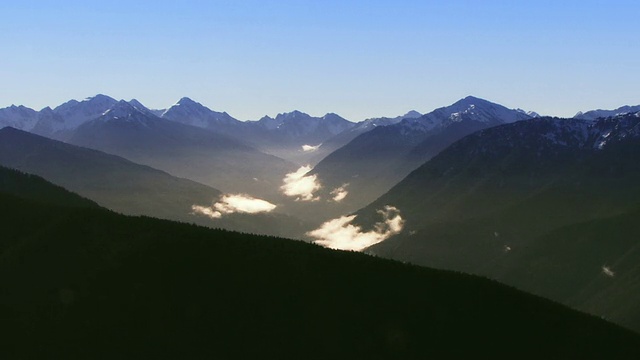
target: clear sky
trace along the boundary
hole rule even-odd
[[[296,109],[315,115],[334,112],[354,121],[380,116],[396,116],[413,109],[425,113],[470,94],[514,108],[519,107],[549,115],[572,116],[578,111],[640,103],[640,1],[547,0],[402,1],[299,0],[123,1],[20,1],[0,1],[0,107],[20,104],[38,109],[103,93],[118,99],[136,98],[151,108],[166,108],[184,96],[245,121]]]

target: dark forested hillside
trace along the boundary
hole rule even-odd
[[[38,176],[24,173],[16,170],[7,168],[0,166],[0,192],[13,195],[51,205],[66,206],[88,208],[98,208],[98,205],[94,202],[53,184]]]
[[[2,358],[392,358],[502,358],[529,357],[551,359],[580,358],[637,358],[640,354],[640,336],[606,322],[482,278],[406,265],[361,254],[332,251],[301,242],[222,231],[143,217],[127,217],[99,209],[83,209],[50,205],[2,192],[0,196],[0,225],[3,230],[0,245],[0,325],[3,334]]]

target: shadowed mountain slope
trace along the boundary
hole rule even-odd
[[[640,263],[640,256],[635,249],[639,244],[628,240],[628,234],[617,232],[611,233],[612,239],[582,237],[571,226],[583,223],[593,228],[608,222],[607,218],[621,216],[626,219],[640,207],[640,166],[636,160],[640,147],[640,118],[636,113],[592,122],[572,119],[541,118],[483,130],[462,139],[419,168],[375,202],[358,212],[356,223],[368,228],[375,224],[378,209],[385,205],[392,205],[398,208],[406,222],[403,232],[367,250],[378,255],[429,266],[486,275],[607,317],[640,331],[640,319],[637,308],[624,307],[630,298],[640,300],[640,283],[621,274],[608,280],[602,267],[631,260]],[[626,288],[628,292],[612,291],[608,301],[597,303],[596,298],[608,293],[608,282],[621,282],[617,289]],[[609,256],[602,249],[608,241],[623,247]],[[590,266],[565,267],[569,258],[576,263],[590,258]],[[587,283],[573,280],[586,275],[593,286],[588,296],[584,293]],[[551,238],[572,246],[554,247]],[[573,235],[560,239],[557,234],[563,232]],[[557,291],[568,291],[570,295],[556,296]],[[632,268],[628,275],[633,278],[638,269]],[[544,286],[528,277],[543,279]],[[576,285],[562,288],[561,283]]]
[[[324,204],[323,212],[336,216],[354,211],[366,205],[382,195],[420,165],[454,142],[469,134],[482,129],[531,118],[520,111],[508,109],[500,105],[469,96],[447,107],[440,108],[417,118],[407,118],[396,124],[378,127],[360,135],[344,146],[327,156],[310,171],[308,175],[316,175],[323,188],[317,194],[324,199],[331,198],[331,192],[347,184],[348,194],[341,202]]]
[[[230,214],[220,219],[213,219],[193,214],[192,205],[210,206],[221,198],[222,193],[218,190],[193,181],[172,176],[165,172],[132,162],[117,156],[60,142],[11,128],[5,128],[0,131],[0,165],[5,166],[41,176],[58,185],[78,193],[95,201],[106,208],[129,215],[144,215],[187,222],[193,222],[206,226],[227,228],[234,230],[299,238],[305,230],[305,225],[295,218],[279,214]]]

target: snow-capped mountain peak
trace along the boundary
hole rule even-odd
[[[525,114],[533,118],[538,118],[542,116],[538,113],[533,111],[527,111],[523,109],[519,108],[515,109],[515,110],[523,114]]]
[[[137,111],[137,109],[126,101],[122,100],[120,100],[113,106],[109,109],[103,113],[103,115],[107,115],[111,117],[116,117],[125,116],[133,112]]]
[[[149,109],[136,99],[131,99],[131,100],[127,102],[134,107],[142,111],[149,111]]]
[[[55,113],[61,116],[64,120],[60,128],[54,129],[57,131],[74,129],[86,122],[94,119],[100,116],[118,102],[116,100],[108,96],[101,94],[95,95],[97,96],[87,98],[81,101],[71,100],[53,109]]]
[[[0,128],[7,126],[13,127],[17,129],[25,130],[29,131],[34,127],[37,121],[38,113],[34,110],[24,106],[11,105],[11,106],[6,108],[0,109]]]
[[[418,118],[406,118],[397,125],[403,127],[403,133],[427,132],[439,128],[445,128],[455,123],[468,122],[475,122],[490,125],[496,125],[529,119],[533,117],[517,110],[509,109],[501,105],[497,104],[472,96],[468,96],[448,106],[439,108]]]
[[[175,105],[180,106],[201,106],[205,107],[203,105],[195,101],[188,97],[182,97],[177,101]]]

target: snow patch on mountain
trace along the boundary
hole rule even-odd
[[[134,123],[138,123],[144,126],[149,126],[148,122],[156,117],[149,112],[145,112],[136,107],[132,106],[128,101],[121,100],[105,112],[102,116],[95,120],[96,121],[108,122],[115,121]]]
[[[613,277],[615,276],[615,272],[609,267],[605,265],[604,264],[601,268],[603,273],[604,274],[609,277]]]
[[[589,137],[593,147],[600,150],[612,143],[623,141],[626,139],[636,138],[640,138],[640,118],[638,115],[640,112],[628,113],[600,119],[591,122],[589,126]]]
[[[527,111],[519,108],[515,109],[515,110],[532,118],[538,118],[542,116],[536,112],[532,111]]]

